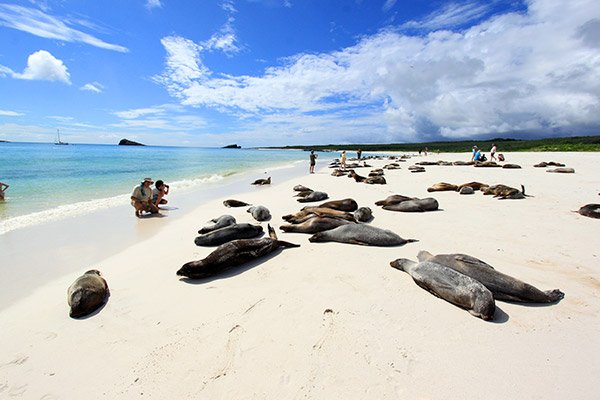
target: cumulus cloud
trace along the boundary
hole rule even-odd
[[[100,93],[103,91],[104,87],[100,83],[96,82],[92,82],[86,84],[81,87],[80,86],[80,90],[89,91],[96,93]]]
[[[32,34],[44,38],[60,40],[68,42],[79,42],[88,44],[97,47],[120,52],[128,52],[127,48],[122,46],[108,43],[89,34],[68,26],[77,22],[82,25],[81,21],[62,20],[37,9],[8,4],[0,4],[0,26],[8,27]]]
[[[70,75],[66,67],[62,61],[56,58],[50,53],[44,50],[40,50],[28,56],[27,65],[23,73],[17,73],[6,67],[0,66],[0,72],[11,76],[16,79],[33,80],[37,80],[60,81],[71,85]]]
[[[288,58],[282,65],[268,68],[260,76],[234,76],[219,74],[204,67],[200,56],[202,47],[182,37],[162,39],[167,55],[167,69],[158,81],[166,87],[170,94],[186,105],[209,107],[234,114],[251,114],[259,132],[279,127],[272,117],[276,115],[297,116],[298,125],[288,126],[288,132],[298,132],[308,120],[325,123],[311,125],[316,132],[326,132],[325,124],[335,121],[330,132],[368,132],[367,139],[380,141],[422,138],[462,138],[477,135],[519,131],[551,131],[588,126],[600,126],[600,51],[594,38],[598,36],[599,22],[592,17],[600,14],[600,3],[592,0],[578,0],[555,6],[551,2],[531,0],[525,12],[512,12],[496,15],[460,31],[443,30],[436,27],[459,24],[482,15],[486,9],[471,6],[461,18],[458,6],[447,7],[437,12],[429,29],[423,22],[419,26],[430,30],[422,35],[409,35],[400,30],[389,29],[361,39],[353,46],[335,52],[316,54],[298,54]],[[345,118],[351,117],[354,128],[348,127]]]

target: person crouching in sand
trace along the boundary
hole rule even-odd
[[[131,197],[131,204],[136,209],[135,213],[136,217],[140,217],[143,211],[155,214],[159,213],[158,207],[152,203],[152,189],[149,187],[154,183],[151,178],[145,178],[139,185],[134,188]]]
[[[161,204],[166,204],[169,202],[163,197],[168,194],[170,187],[161,180],[156,180],[155,187],[152,191],[152,200],[153,204],[157,207]]]
[[[7,188],[8,190],[9,185],[4,183],[0,182],[0,200],[4,200],[5,198],[5,192]]]

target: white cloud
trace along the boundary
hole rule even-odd
[[[100,93],[103,91],[104,87],[100,83],[96,82],[92,82],[86,84],[81,87],[80,86],[80,90],[89,91],[96,93]]]
[[[70,42],[82,42],[97,47],[122,52],[130,51],[125,47],[105,42],[91,35],[67,26],[74,21],[63,21],[57,17],[45,13],[39,10],[16,5],[6,4],[0,4],[0,26],[4,26],[26,32],[40,37],[65,41]]]
[[[237,44],[237,40],[234,28],[233,27],[234,18],[230,17],[223,27],[208,40],[202,43],[202,47],[208,50],[215,49],[220,50],[229,55],[239,52],[240,48]]]
[[[24,114],[19,112],[7,110],[0,110],[0,116],[16,117],[26,115]]]
[[[298,120],[306,123],[305,115],[313,115],[315,120],[345,122],[345,110],[369,109],[365,115],[351,115],[357,126],[364,122],[363,131],[381,138],[404,139],[424,136],[458,138],[481,134],[528,130],[572,129],[581,126],[600,126],[600,50],[593,39],[598,35],[599,2],[592,0],[572,1],[557,7],[547,1],[530,0],[527,12],[499,14],[462,31],[437,30],[424,36],[409,36],[390,29],[362,39],[355,45],[336,52],[319,54],[299,54],[287,59],[283,65],[269,68],[260,76],[239,76],[219,75],[203,66],[200,54],[202,48],[181,37],[163,40],[167,54],[167,69],[158,81],[185,105],[208,107],[232,113],[251,113],[261,126],[256,131],[267,131],[276,112],[299,116]],[[459,6],[445,8],[434,15],[435,26],[463,23],[458,14]],[[476,6],[464,9],[467,19],[479,18],[485,10]],[[339,135],[345,132],[334,125],[331,130]],[[176,57],[181,51],[185,56]]]
[[[160,8],[162,7],[161,0],[147,0],[146,5],[145,5],[148,10],[150,10],[154,8]]]
[[[60,81],[71,85],[70,76],[67,68],[61,60],[57,59],[47,51],[43,50],[40,50],[28,56],[27,65],[23,73],[18,73],[13,71],[6,67],[0,66],[0,73],[3,72],[17,79],[30,80],[37,80]]]
[[[186,114],[185,108],[179,105],[167,104],[157,106],[119,111],[112,112],[113,114],[122,120],[120,122],[113,124],[113,126],[123,128],[134,128],[157,129],[171,131],[189,131],[206,126],[206,122],[203,118],[193,115]]]
[[[397,1],[398,0],[385,0],[385,2],[382,8],[384,12],[386,12],[393,8]]]
[[[402,25],[403,28],[412,28],[433,30],[438,29],[450,28],[461,25],[480,18],[490,11],[493,4],[492,2],[483,4],[476,2],[463,3],[465,4],[449,3],[441,9],[435,11],[425,17],[419,21],[410,21]]]

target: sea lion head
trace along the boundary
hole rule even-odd
[[[390,262],[390,266],[396,269],[403,271],[408,271],[408,269],[412,266],[416,265],[416,263],[415,262],[408,259],[402,258],[400,258]]]
[[[91,270],[89,270],[85,272],[85,274],[94,275],[102,276],[101,272],[99,270],[93,269]]]

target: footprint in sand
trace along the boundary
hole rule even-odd
[[[28,385],[26,384],[24,385],[10,388],[9,392],[8,393],[10,397],[15,397],[22,396],[25,392],[27,389]]]
[[[1,365],[5,366],[16,365],[21,365],[25,363],[28,359],[29,358],[28,356],[20,355],[13,360],[7,363]]]
[[[229,332],[229,336],[225,351],[225,360],[224,364],[215,375],[209,379],[214,380],[226,375],[231,368],[233,364],[234,358],[238,348],[239,340],[241,335],[244,331],[240,325],[235,325]]]
[[[320,350],[323,346],[326,341],[333,335],[334,319],[333,320],[334,311],[331,309],[326,309],[323,313],[323,326],[325,327],[325,331],[320,339],[313,345],[313,349]]]

